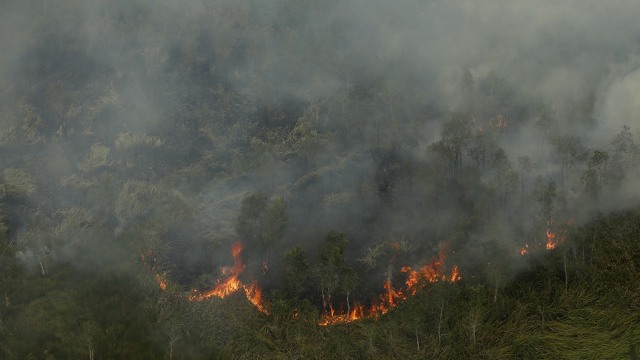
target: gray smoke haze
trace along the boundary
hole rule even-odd
[[[149,210],[132,200],[165,197],[187,208],[183,228],[184,255],[171,260],[184,263],[199,260],[202,243],[215,239],[223,260],[243,195],[256,189],[286,199],[291,225],[278,251],[296,245],[312,251],[330,230],[344,231],[353,240],[356,257],[380,243],[406,241],[428,257],[438,252],[438,243],[464,238],[460,257],[478,251],[485,240],[496,236],[516,247],[534,226],[526,222],[531,209],[509,211],[521,204],[520,186],[504,195],[503,209],[472,191],[475,186],[500,194],[499,181],[507,181],[499,170],[468,169],[474,162],[465,149],[455,189],[448,187],[449,165],[431,150],[455,110],[470,114],[473,134],[487,133],[496,148],[503,148],[513,171],[518,171],[518,157],[529,156],[536,165],[525,177],[524,192],[532,192],[538,176],[541,187],[553,179],[559,185],[564,212],[586,219],[598,210],[617,210],[638,205],[637,160],[615,155],[610,141],[628,125],[637,138],[640,122],[640,2],[634,0],[498,1],[381,1],[377,0],[267,1],[233,0],[95,1],[8,1],[0,12],[0,126],[0,149],[20,158],[15,141],[31,144],[44,160],[30,164],[39,172],[31,174],[49,196],[37,205],[53,209],[81,206],[112,223],[117,232],[132,226]],[[585,200],[582,176],[595,149],[609,151],[611,161],[627,169],[615,192],[604,193],[597,201]],[[552,136],[574,135],[581,140],[583,156],[562,172],[562,160],[553,154]],[[100,173],[117,165],[121,180]],[[508,120],[505,130],[491,130],[500,117]],[[5,160],[3,168],[21,168],[19,160]],[[443,198],[444,194],[459,194],[463,200]],[[204,180],[194,180],[186,171],[200,174]]]

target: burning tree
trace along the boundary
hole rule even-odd
[[[348,308],[349,306],[349,295],[357,283],[357,278],[354,277],[355,274],[351,268],[346,265],[344,254],[347,243],[346,237],[343,233],[335,232],[331,232],[327,237],[320,250],[319,259],[318,277],[320,281],[320,288],[322,296],[323,306],[324,313],[333,313],[332,297],[338,292],[343,292],[346,297]]]

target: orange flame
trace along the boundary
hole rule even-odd
[[[228,274],[228,277],[223,281],[219,281],[216,287],[204,293],[201,293],[195,290],[189,297],[189,301],[201,301],[213,297],[223,298],[241,289],[243,289],[247,298],[257,309],[266,314],[269,314],[262,300],[262,292],[256,280],[249,285],[244,285],[238,277],[243,273],[245,266],[242,260],[241,256],[244,246],[240,241],[236,241],[232,246],[232,255],[234,259],[234,265],[230,270],[223,269],[223,274]]]
[[[329,313],[324,313],[318,323],[319,325],[324,326],[332,325],[342,323],[347,323],[355,321],[364,318],[364,306],[355,302],[354,306],[349,311],[345,312],[341,311],[337,313],[333,307],[331,301],[329,301]]]
[[[461,280],[462,278],[459,272],[459,269],[457,265],[454,265],[452,269],[452,273],[449,280],[451,282],[455,282]]]
[[[546,248],[547,250],[551,250],[555,248],[557,244],[555,240],[556,236],[557,235],[548,228],[546,231],[546,240],[547,238],[546,244]]]
[[[156,264],[157,260],[151,251],[148,251],[146,257],[144,253],[140,255],[141,260],[144,266],[149,266],[147,258],[149,258],[151,263],[150,267],[151,271],[154,275],[155,280],[161,290],[164,291],[168,288],[168,282],[166,278],[168,272],[164,271],[161,273],[156,273]]]
[[[544,239],[545,249],[549,251],[553,250],[561,243],[566,239],[566,228],[560,228],[557,234],[552,229],[552,221],[550,218],[547,222],[547,228],[545,231],[545,235]],[[520,255],[525,255],[529,253],[529,245],[525,243],[525,247],[520,249]],[[573,226],[575,222],[574,218],[572,217],[567,220],[567,226]]]
[[[389,312],[393,308],[409,296],[415,295],[420,287],[427,283],[434,283],[439,281],[454,282],[458,281],[462,279],[458,266],[454,265],[451,270],[451,274],[447,276],[443,271],[444,255],[441,253],[438,259],[432,260],[429,264],[425,264],[416,271],[409,266],[402,267],[401,272],[406,274],[405,286],[401,289],[395,289],[392,285],[391,281],[388,277],[384,282],[383,286],[385,291],[375,300],[372,303],[365,316],[364,306],[356,303],[353,308],[347,313],[341,311],[336,313],[330,301],[329,306],[330,310],[328,314],[324,314],[318,324],[323,326],[351,322],[366,317],[374,319]]]
[[[257,282],[258,281],[254,281],[248,286],[243,286],[245,293],[245,295],[250,302],[260,311],[266,314],[269,314],[263,303],[262,298],[262,291]]]
[[[158,285],[161,290],[166,290],[168,286],[168,283],[166,279],[166,272],[162,272],[161,274],[156,274],[155,278]]]
[[[441,281],[453,282],[461,280],[459,268],[455,264],[451,269],[451,274],[447,276],[443,271],[444,256],[441,252],[438,258],[414,271],[410,266],[405,266],[400,270],[406,274],[405,286],[401,289],[394,289],[390,278],[385,280],[383,286],[385,291],[373,302],[365,314],[365,306],[356,302],[346,311],[335,311],[330,297],[328,302],[329,312],[322,315],[318,324],[324,326],[342,323],[349,323],[366,317],[371,318],[376,318],[387,313],[408,297],[414,295],[423,284]],[[221,269],[222,274],[227,276],[224,280],[219,280],[214,288],[205,292],[194,291],[187,297],[191,301],[202,301],[214,297],[223,298],[242,289],[248,301],[264,314],[270,314],[262,297],[262,291],[257,281],[253,281],[250,285],[243,284],[239,277],[246,270],[241,256],[245,246],[238,240],[232,245],[231,252],[234,259],[233,267],[225,267]],[[155,274],[155,278],[161,290],[167,290],[168,284],[166,277],[166,272]],[[141,255],[142,261],[147,265],[145,256]],[[292,316],[297,318],[300,314],[295,311]],[[391,248],[397,250],[396,245]],[[151,257],[155,263],[155,258]]]

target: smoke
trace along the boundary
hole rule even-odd
[[[597,111],[599,120],[598,127],[598,132],[603,136],[605,140],[611,139],[623,126],[629,126],[636,130],[635,126],[638,122],[640,111],[640,101],[635,95],[640,88],[640,63],[636,60],[623,65],[620,69],[615,69],[607,80],[603,85],[604,90]]]
[[[2,159],[2,167],[26,167],[40,187],[30,206],[51,213],[61,208],[81,207],[106,220],[102,226],[120,235],[154,217],[175,212],[176,223],[149,237],[175,244],[169,259],[195,274],[207,267],[213,252],[223,263],[243,196],[254,190],[286,198],[290,220],[288,231],[274,253],[296,245],[312,252],[331,229],[347,232],[354,259],[369,247],[405,239],[425,258],[432,256],[442,242],[452,242],[471,254],[492,237],[506,238],[509,246],[522,243],[535,226],[521,220],[536,211],[535,191],[553,180],[561,186],[557,208],[569,212],[587,203],[589,211],[637,206],[638,189],[630,169],[611,198],[628,201],[585,201],[581,176],[594,149],[609,150],[609,143],[627,125],[636,133],[640,109],[639,24],[640,3],[632,0],[600,1],[381,1],[377,0],[269,1],[84,1],[10,1],[0,14],[0,59],[1,149],[11,154]],[[460,168],[453,170],[433,149],[455,110],[470,116],[472,134],[487,133],[486,160],[473,159],[465,147]],[[567,166],[555,152],[552,137],[573,134],[581,140],[581,153]],[[506,151],[506,163],[521,176],[490,164],[499,147]],[[536,166],[530,170],[518,169],[518,157],[529,156]],[[498,115],[507,121],[506,129],[497,129]],[[181,238],[173,243],[167,239],[179,233]],[[32,258],[26,244],[23,259]]]

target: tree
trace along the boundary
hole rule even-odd
[[[288,223],[288,218],[286,210],[286,205],[283,199],[279,197],[269,200],[268,196],[263,192],[258,191],[249,194],[242,199],[240,213],[236,221],[235,228],[236,232],[247,245],[247,254],[260,254],[262,265],[262,272],[264,276],[268,273],[269,259],[270,252],[275,244],[282,239],[286,230]]]
[[[263,238],[262,242],[265,253],[264,255],[264,259],[267,263],[273,246],[279,242],[284,237],[288,223],[288,218],[286,206],[283,198],[279,197],[276,197],[270,201],[266,209],[266,215]]]
[[[441,134],[443,143],[450,147],[453,154],[453,166],[454,170],[460,168],[462,165],[462,156],[469,143],[471,136],[471,119],[470,114],[460,111],[450,113],[450,119],[444,123],[443,129]]]
[[[542,138],[540,142],[539,140],[540,145],[541,155],[541,161],[544,161],[545,167],[545,171],[548,162],[546,158],[545,149],[545,145],[549,138],[550,139],[554,132],[557,126],[555,111],[553,109],[550,105],[544,103],[540,103],[536,110],[536,116],[535,125],[540,131]]]
[[[311,267],[303,250],[299,247],[293,247],[286,252],[284,256],[284,260],[285,290],[288,297],[292,299],[297,299],[304,293],[308,280],[311,274]]]
[[[499,195],[499,200],[505,207],[508,195],[516,190],[519,176],[512,168],[509,160],[505,152],[502,148],[499,148],[491,155],[490,164],[493,174],[494,186],[497,190]]]
[[[638,162],[640,158],[640,148],[636,145],[630,130],[630,126],[623,126],[623,129],[614,137],[609,145],[609,152],[610,156],[607,168],[607,176],[613,183],[613,185],[619,184],[625,177],[628,170],[633,168]]]
[[[586,151],[580,139],[574,135],[562,135],[553,138],[552,143],[554,147],[555,151],[559,158],[561,166],[561,185],[564,189],[566,185],[566,180],[569,176],[569,172],[577,162],[583,160],[586,156]]]
[[[481,168],[481,172],[484,173],[487,161],[490,157],[490,154],[495,150],[497,146],[493,137],[487,132],[482,129],[480,129],[470,140],[468,148],[468,154],[471,158],[475,160],[477,165]]]
[[[492,239],[482,244],[484,252],[485,265],[484,270],[486,278],[493,287],[493,302],[496,304],[499,288],[506,284],[508,277],[511,272],[511,262],[512,256],[510,256],[508,249],[505,245],[493,237]]]
[[[349,300],[349,296],[357,284],[357,277],[353,269],[346,265],[344,255],[347,243],[345,234],[333,231],[329,233],[321,247],[319,254],[319,266],[318,270],[324,310],[327,311],[327,306],[331,307],[332,296],[338,291],[346,295],[347,306],[350,307]]]
[[[554,206],[557,193],[557,186],[554,181],[550,181],[546,186],[539,186],[537,193],[537,201],[539,205],[539,210],[538,214],[541,219],[549,220],[554,212],[555,206]]]
[[[527,180],[531,173],[533,169],[538,166],[531,160],[529,156],[519,156],[518,159],[518,164],[521,171],[520,184],[521,182],[521,198],[524,199],[525,188]]]
[[[605,168],[607,167],[607,163],[609,156],[605,151],[595,150],[592,156],[587,162],[588,169],[585,172],[581,178],[583,185],[584,183],[585,190],[593,199],[597,199],[599,197],[601,190],[603,181]]]
[[[555,210],[555,206],[557,195],[557,186],[555,182],[551,180],[545,187],[540,181],[537,191],[538,215],[533,230],[533,235],[534,241],[530,242],[530,246],[537,250],[544,247],[546,245],[546,241],[543,242],[539,239],[545,239],[545,234],[549,225],[551,224],[553,214]]]
[[[506,113],[510,105],[513,101],[514,92],[510,85],[503,77],[499,76],[493,72],[490,72],[487,76],[480,84],[480,88],[484,97],[485,105],[490,117],[494,117],[498,115],[502,115]]]
[[[263,229],[265,221],[266,209],[268,205],[268,197],[266,193],[258,191],[246,195],[243,199],[241,205],[240,213],[236,221],[235,228],[236,232],[244,242],[254,245],[261,245],[263,241]]]

